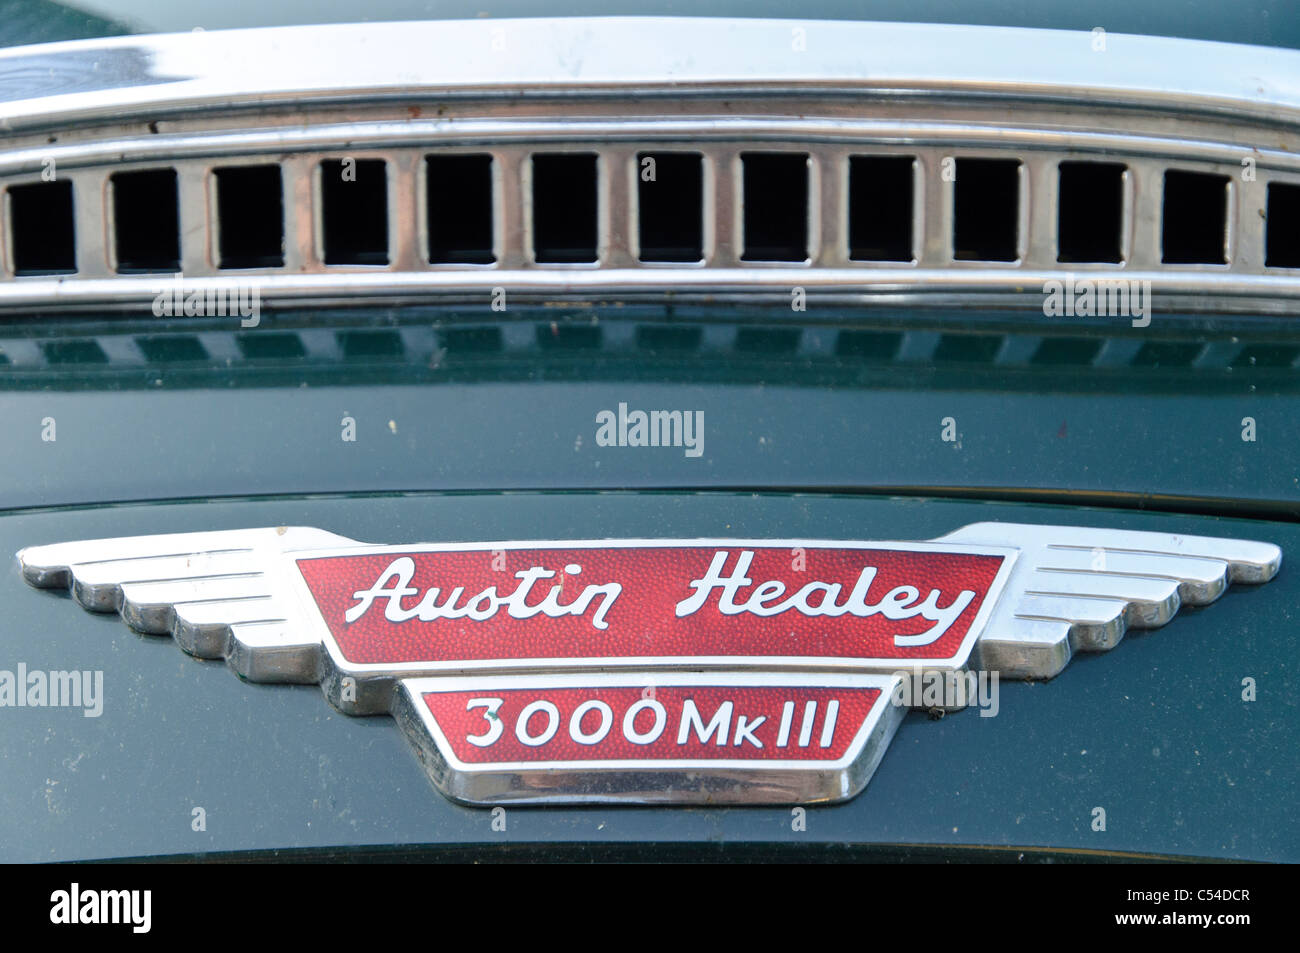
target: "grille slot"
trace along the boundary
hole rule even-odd
[[[283,189],[280,167],[276,165],[219,168],[214,170],[217,199],[217,225],[219,241],[219,267],[225,269],[258,268],[275,268],[284,266],[284,234]]]
[[[320,179],[323,228],[324,260],[326,264],[388,265],[387,162],[376,159],[335,159],[323,161],[320,166]]]
[[[799,262],[808,259],[809,157],[802,153],[744,153],[741,157],[743,168],[744,261],[772,261]]]
[[[76,272],[76,258],[72,183],[68,181],[51,181],[11,187],[8,192],[8,200],[14,268],[17,275],[72,273]]]
[[[179,229],[179,200],[176,170],[169,168],[118,173],[111,177],[117,270],[121,273],[144,272],[173,272],[180,269],[181,261]]]
[[[109,356],[96,340],[56,340],[43,342],[41,348],[46,361],[51,365],[76,364],[109,364]]]
[[[849,158],[849,189],[848,222],[849,257],[853,260],[868,261],[911,261],[913,257],[914,178],[916,161],[913,157],[869,156],[858,155]]]
[[[1292,185],[1274,182],[1269,185],[1267,203],[1266,267],[1300,268],[1300,184]]]
[[[835,351],[837,356],[872,362],[891,362],[898,354],[903,338],[902,332],[842,330],[837,337]]]
[[[489,264],[496,260],[493,248],[493,209],[492,156],[484,154],[450,154],[426,156],[427,225],[429,240],[429,262],[441,264]]]
[[[1300,347],[1274,344],[1252,344],[1245,347],[1231,359],[1230,366],[1236,368],[1262,367],[1273,368],[1287,368],[1294,367],[1300,355]]]
[[[155,364],[161,364],[185,362],[199,362],[208,360],[210,356],[198,336],[188,335],[150,335],[137,338],[136,343],[146,361]]]
[[[1096,359],[1104,343],[1104,339],[1096,338],[1049,337],[1042,340],[1032,354],[1030,362],[1034,364],[1068,366],[1088,366]]]
[[[1074,263],[1119,263],[1122,259],[1122,231],[1125,167],[1121,163],[1063,162],[1059,165],[1058,192],[1058,261]]]
[[[1017,160],[972,158],[958,158],[955,163],[953,230],[954,259],[975,261],[1015,261],[1018,257],[1018,236],[1021,163]]]
[[[597,261],[598,230],[597,225],[597,186],[598,166],[596,154],[537,154],[532,157],[532,203],[534,258],[539,263],[593,263]]]
[[[292,359],[296,360],[304,358],[308,353],[300,335],[290,332],[269,332],[257,333],[243,333],[236,337],[237,345],[244,358],[252,360]]]
[[[1226,264],[1228,177],[1180,170],[1167,170],[1164,179],[1162,230],[1162,260],[1166,263],[1191,264]]]
[[[701,155],[689,153],[640,153],[637,157],[638,192],[637,215],[639,226],[640,260],[650,262],[695,262],[703,259],[703,168]]]
[[[1173,368],[1190,367],[1204,350],[1204,345],[1193,342],[1163,341],[1150,341],[1143,344],[1131,362],[1132,366]]]

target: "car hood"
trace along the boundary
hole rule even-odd
[[[909,712],[865,793],[845,803],[809,807],[803,831],[792,825],[790,807],[511,807],[505,831],[495,830],[489,810],[456,804],[438,794],[388,716],[350,717],[333,710],[316,687],[242,683],[220,663],[188,657],[167,638],[134,633],[112,615],[85,614],[63,594],[29,588],[14,568],[0,580],[2,668],[102,670],[103,714],[87,718],[80,709],[10,709],[0,721],[2,856],[10,861],[302,852],[307,856],[492,856],[513,851],[555,859],[586,857],[750,856],[756,850],[789,858],[827,850],[879,859],[968,858],[992,853],[1022,859],[1148,856],[1300,860],[1300,830],[1288,803],[1298,783],[1294,653],[1285,637],[1300,599],[1300,582],[1285,570],[1267,586],[1234,586],[1210,608],[1184,610],[1165,629],[1130,633],[1113,652],[1081,656],[1050,682],[1003,682],[995,716],[971,708],[936,719],[921,711]],[[813,493],[507,493],[352,495],[15,511],[0,517],[0,547],[11,552],[32,544],[113,536],[301,523],[370,542],[626,537],[931,538],[974,521],[1002,520],[1264,539],[1294,553],[1300,538],[1295,524],[1069,507]],[[1244,679],[1257,684],[1257,701],[1243,700]],[[195,808],[204,809],[205,830],[191,829]],[[1093,829],[1097,806],[1107,812],[1105,830]]]

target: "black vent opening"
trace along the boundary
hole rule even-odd
[[[1162,341],[1149,341],[1144,343],[1130,363],[1135,366],[1152,367],[1190,367],[1204,349],[1204,344],[1196,342]]]
[[[216,179],[219,247],[219,266],[226,269],[276,267],[284,266],[284,225],[282,180],[279,165],[220,168],[213,170]]]
[[[539,154],[532,157],[532,193],[533,235],[535,260],[540,263],[589,263],[597,261],[597,188],[598,176],[597,155],[585,154]]]
[[[387,265],[389,260],[386,164],[383,160],[350,160],[323,160],[320,167],[323,218],[324,258],[326,264]]]
[[[1230,365],[1235,368],[1261,367],[1266,368],[1292,368],[1300,354],[1300,347],[1276,343],[1261,343],[1245,347],[1232,358]]]
[[[1121,259],[1121,245],[1125,166],[1121,164],[1086,162],[1062,162],[1059,167],[1058,220],[1058,262],[1120,263]]]
[[[9,207],[15,272],[19,275],[57,274],[76,272],[75,237],[72,185],[70,181],[54,181],[15,186],[9,188]]]
[[[1276,183],[1269,183],[1267,200],[1266,267],[1300,268],[1300,185]]]
[[[1042,340],[1030,359],[1030,363],[1037,365],[1057,365],[1080,366],[1089,365],[1096,359],[1104,343],[1103,339],[1093,338],[1063,337],[1049,337]]]
[[[143,272],[173,272],[180,270],[179,214],[177,173],[172,168],[114,174],[110,179],[113,198],[115,245],[117,268],[120,273]]]
[[[134,340],[148,362],[155,364],[164,363],[192,362],[208,360],[210,356],[198,337],[191,335],[162,335],[158,336],[141,336]]]
[[[430,263],[489,264],[494,261],[492,156],[455,154],[430,156],[426,158],[427,212]]]
[[[237,345],[244,357],[251,360],[272,359],[300,359],[306,357],[306,350],[299,335],[291,332],[256,332],[237,335],[236,340]]]
[[[109,358],[98,342],[92,339],[44,341],[40,346],[48,363],[53,364],[109,364]]]
[[[1020,179],[1020,162],[1016,160],[964,158],[955,161],[953,242],[955,260],[1013,261],[1018,258],[1018,234]]]
[[[686,153],[640,153],[637,157],[640,260],[655,262],[696,262],[703,258],[703,168],[701,155]]]
[[[806,154],[774,153],[746,153],[741,155],[743,167],[744,261],[805,261],[808,257],[808,231],[809,159]]]
[[[1228,176],[1168,170],[1164,179],[1162,242],[1162,262],[1169,263],[1226,264],[1226,237]]]
[[[911,261],[913,257],[913,215],[914,161],[913,157],[884,157],[852,156],[849,165],[849,235],[850,259],[876,261]]]

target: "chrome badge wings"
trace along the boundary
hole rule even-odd
[[[1107,651],[1119,643],[1128,628],[1155,629],[1170,621],[1182,605],[1205,606],[1217,600],[1231,583],[1261,584],[1272,579],[1281,567],[1282,551],[1274,544],[1244,540],[1090,528],[995,523],[970,524],[940,539],[968,543],[1000,541],[1018,546],[1022,555],[1002,601],[979,644],[979,664],[1008,678],[1049,678],[1061,672],[1075,651]]]
[[[391,546],[368,545],[314,528],[286,527],[107,539],[31,547],[18,553],[23,576],[33,587],[66,588],[88,610],[117,613],[136,631],[171,636],[192,656],[223,659],[250,682],[320,683],[331,703],[348,714],[393,713],[438,789],[463,803],[802,803],[850,798],[865,786],[905,713],[904,678],[985,670],[1006,678],[1053,678],[1077,651],[1109,651],[1129,628],[1161,627],[1181,606],[1213,603],[1231,583],[1266,583],[1280,570],[1281,550],[1268,543],[1144,532],[980,522],[928,542],[719,539],[560,541]]]

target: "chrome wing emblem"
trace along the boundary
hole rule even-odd
[[[1153,629],[1168,623],[1183,605],[1204,606],[1216,601],[1232,583],[1260,584],[1271,580],[1281,567],[1282,552],[1276,545],[1245,540],[1101,529],[988,522],[968,525],[940,539],[966,543],[1000,543],[1018,547],[1021,555],[1005,594],[980,641],[980,666],[998,671],[1005,678],[1050,678],[1064,669],[1075,651],[1105,651],[1115,647],[1128,629]]]
[[[88,610],[119,613],[134,630],[173,637],[192,656],[222,659],[248,681],[319,683],[334,706],[349,714],[393,713],[440,791],[465,803],[792,803],[846,799],[864,788],[904,715],[899,688],[908,676],[989,671],[1005,678],[1052,678],[1077,651],[1111,650],[1129,629],[1162,627],[1184,605],[1211,604],[1233,583],[1266,583],[1280,570],[1281,549],[1263,542],[1156,533],[992,522],[973,524],[926,542],[725,539],[550,541],[391,546],[368,545],[315,528],[287,527],[106,539],[30,547],[17,554],[24,579],[34,587],[65,588]]]

